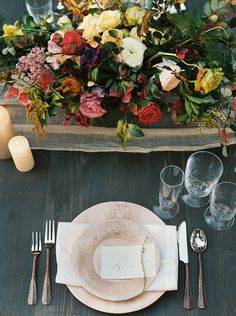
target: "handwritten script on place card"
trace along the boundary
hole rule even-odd
[[[143,278],[144,274],[141,262],[141,257],[142,245],[135,246],[102,246],[101,279],[120,279]],[[145,246],[145,250],[143,259],[145,270],[146,277],[152,277],[156,276],[156,260],[155,243],[150,243]]]

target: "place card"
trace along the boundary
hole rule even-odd
[[[101,279],[121,279],[142,278],[144,277],[144,273],[141,260],[142,256],[142,245],[133,246],[102,246],[101,269]],[[157,273],[156,268],[156,250],[155,243],[150,243],[145,245],[145,249],[143,257],[143,261],[145,272],[146,277],[155,277]]]

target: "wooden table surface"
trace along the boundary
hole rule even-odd
[[[35,306],[31,307],[26,304],[31,271],[32,260],[30,251],[31,237],[31,230],[43,230],[44,220],[53,218],[57,221],[70,221],[81,212],[94,204],[106,201],[129,201],[151,208],[154,199],[158,193],[160,170],[166,165],[173,163],[185,169],[186,161],[190,153],[183,153],[163,152],[146,154],[68,152],[33,151],[36,163],[35,167],[31,172],[23,173],[16,171],[12,160],[0,161],[0,311],[0,316],[93,316],[104,315],[85,306],[74,298],[64,285],[55,284],[56,263],[54,249],[52,255],[52,305],[45,307],[40,302]],[[165,222],[178,225],[183,220],[187,221],[189,235],[194,228],[199,227],[204,230],[208,238],[209,246],[203,256],[203,263],[205,274],[209,305],[207,311],[196,308],[191,311],[187,311],[182,308],[184,277],[184,266],[180,262],[179,271],[179,290],[165,293],[163,297],[151,306],[142,311],[133,314],[137,315],[154,316],[188,315],[231,316],[236,315],[236,226],[226,232],[216,232],[206,225],[203,218],[204,209],[193,209],[186,207],[180,199],[180,213],[174,220]],[[223,158],[220,149],[211,150],[222,158],[224,165],[225,170],[221,180],[236,181],[236,175],[233,171],[236,164],[236,145],[228,148],[228,158]],[[194,292],[195,302],[197,302],[197,255],[189,248],[191,276]],[[43,276],[45,265],[45,249],[39,258],[38,283],[40,297],[42,292]]]

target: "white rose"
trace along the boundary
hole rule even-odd
[[[123,48],[122,52],[118,55],[118,59],[122,62],[122,61],[132,68],[136,67],[137,66],[142,65],[144,56],[144,53],[147,47],[140,41],[136,39],[129,37],[127,37],[123,39],[123,43],[122,48]]]
[[[173,61],[165,58],[163,58],[163,62],[155,65],[154,67],[155,67],[162,71],[161,72],[159,76],[162,88],[165,91],[169,91],[177,87],[181,80],[177,78],[177,76],[176,75],[181,72],[181,68]]]

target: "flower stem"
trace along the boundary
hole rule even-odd
[[[157,57],[162,56],[170,56],[177,57],[177,55],[173,53],[158,52],[158,53],[151,57],[148,61],[148,63],[149,63],[156,59]]]
[[[215,27],[211,28],[201,33],[201,35],[203,35],[207,33],[216,29],[220,29],[226,33],[228,32],[222,27],[218,26]]]

